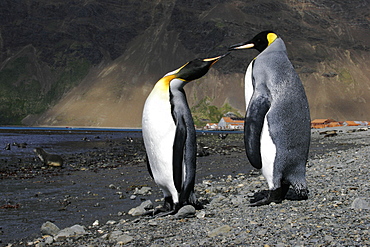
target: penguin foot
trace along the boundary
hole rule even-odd
[[[153,216],[159,217],[163,217],[169,215],[173,215],[177,213],[181,207],[180,204],[176,203],[175,202],[172,209],[166,208],[167,207],[158,208],[153,212]]]
[[[285,188],[281,188],[281,187],[274,190],[270,190],[268,196],[260,200],[250,204],[251,207],[266,205],[268,205],[273,202],[278,204],[282,202],[285,196],[286,192],[285,193]]]

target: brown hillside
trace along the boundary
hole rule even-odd
[[[224,53],[229,45],[249,39],[261,30],[274,30],[281,36],[287,45],[289,56],[304,84],[311,108],[311,118],[332,118],[338,120],[370,120],[370,107],[367,106],[370,101],[370,50],[370,10],[368,1],[359,0],[349,1],[333,0],[275,1],[271,0],[253,1],[222,0],[214,1],[186,1],[167,0],[163,1],[128,1],[126,11],[121,15],[128,15],[127,8],[135,6],[136,15],[137,27],[127,18],[120,24],[131,27],[121,34],[124,37],[126,32],[130,34],[129,38],[119,38],[108,42],[110,46],[101,45],[99,49],[103,51],[100,62],[94,63],[86,77],[78,85],[68,92],[52,107],[42,114],[27,118],[24,123],[35,125],[131,127],[139,127],[141,123],[141,115],[144,102],[156,81],[167,72],[177,68],[192,58],[218,55]],[[221,106],[226,102],[243,114],[244,110],[244,88],[243,83],[244,73],[249,62],[257,54],[256,50],[233,53],[219,62],[205,77],[186,86],[190,106],[207,96],[213,105]],[[99,24],[99,30],[104,30],[111,22],[106,20]],[[98,5],[98,1],[89,1],[89,8]],[[84,17],[83,22],[79,19],[78,23],[88,23],[89,17]],[[99,4],[101,11],[113,11]],[[107,13],[103,17],[109,19],[111,15]],[[109,3],[117,3],[120,1],[110,0]],[[112,33],[103,33],[108,38]],[[96,21],[88,25],[96,25]],[[85,35],[86,40],[91,36]]]

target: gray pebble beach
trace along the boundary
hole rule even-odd
[[[65,229],[54,228],[59,224],[46,224],[40,233],[40,238],[6,246],[93,246],[258,246],[370,246],[370,177],[369,173],[370,153],[370,130],[356,128],[337,128],[337,135],[325,138],[321,130],[312,130],[312,140],[322,144],[324,149],[317,153],[313,152],[307,164],[307,180],[309,187],[309,199],[301,201],[295,199],[294,191],[290,191],[283,203],[257,207],[249,207],[250,199],[267,191],[267,183],[258,170],[253,170],[247,174],[229,174],[226,169],[223,177],[209,176],[195,186],[197,197],[205,203],[204,209],[196,210],[191,207],[184,207],[178,215],[162,217],[140,216],[105,222],[96,221],[84,226],[75,225]],[[142,213],[162,203],[159,198],[155,201],[143,201]],[[340,148],[329,148],[335,145]],[[244,156],[244,152],[239,153]]]

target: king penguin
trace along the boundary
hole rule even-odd
[[[258,34],[249,41],[231,46],[228,50],[237,50],[253,48],[259,51],[259,55],[252,60],[247,69],[245,77],[245,91],[246,111],[244,133],[244,139],[247,157],[254,168],[260,169],[268,184],[269,190],[267,197],[252,203],[251,206],[269,205],[271,202],[280,203],[284,200],[290,186],[294,189],[300,199],[308,199],[308,193],[306,178],[306,164],[308,156],[310,141],[310,116],[308,103],[304,88],[287,55],[286,47],[282,39],[272,31],[265,31]]]
[[[197,208],[201,207],[194,194],[194,190],[196,167],[196,134],[194,124],[183,87],[188,83],[205,75],[211,67],[225,55],[215,57],[192,60],[176,70],[168,73],[157,82],[146,100],[143,111],[142,120],[142,132],[147,155],[148,169],[150,174],[163,193],[165,200],[161,211],[161,216],[169,214],[174,214],[183,206],[189,204]]]

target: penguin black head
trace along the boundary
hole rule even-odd
[[[258,34],[250,40],[249,41],[233,45],[229,47],[229,50],[237,50],[244,49],[253,48],[261,52],[267,48],[271,43],[275,41],[278,36],[277,34],[272,31],[263,31]]]
[[[178,69],[174,74],[176,78],[189,82],[196,79],[200,78],[206,74],[210,68],[211,67],[218,61],[222,58],[229,54],[229,53],[223,55],[211,58],[195,59],[187,63]]]

